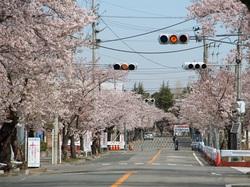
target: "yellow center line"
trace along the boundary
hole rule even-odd
[[[148,161],[148,164],[152,165],[152,164],[159,156],[161,152],[161,150],[157,150],[159,151]]]
[[[118,187],[124,183],[133,173],[134,172],[130,171],[126,173],[121,177],[113,184],[112,183],[111,187]]]

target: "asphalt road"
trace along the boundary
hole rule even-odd
[[[172,149],[155,149],[133,152],[110,152],[98,159],[90,162],[73,166],[66,166],[51,170],[45,173],[41,173],[36,175],[0,177],[0,187],[119,187],[117,186],[126,187],[181,187],[239,187],[231,184],[246,184],[243,186],[250,186],[250,176],[241,173],[233,168],[208,166],[199,156],[199,154],[187,149],[183,150],[175,151]]]

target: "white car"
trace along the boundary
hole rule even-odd
[[[153,133],[151,133],[147,132],[149,133],[144,133],[144,140],[153,140],[154,138]]]

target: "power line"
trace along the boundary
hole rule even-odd
[[[105,21],[101,18],[102,21],[110,30],[118,39],[120,39],[121,42],[125,45],[136,54],[137,54],[144,59],[154,64],[160,65],[160,66],[169,68],[176,69],[176,67],[172,67],[161,64],[146,57],[141,54],[137,53],[136,52],[132,47],[131,47],[117,35]]]
[[[158,54],[162,54],[175,53],[187,51],[200,48],[204,47],[204,45],[197,46],[195,47],[187,48],[179,50],[165,51],[156,52],[150,51],[131,51],[120,49],[108,47],[106,46],[98,45],[98,47],[119,52],[129,53],[144,54],[150,54],[154,55]],[[222,40],[208,39],[206,40],[214,41],[206,45],[210,45],[216,42],[218,42],[234,45],[238,45],[233,42],[229,42],[225,41],[222,41],[227,38],[227,37],[225,38],[220,39]],[[250,46],[241,44],[240,46],[243,46],[248,47]]]
[[[149,14],[153,15],[162,16],[162,15],[155,13],[150,12],[142,10],[131,8],[126,7],[112,3],[102,0],[100,0],[104,3],[109,4],[116,7],[120,7],[119,8],[131,11],[138,13],[139,12],[149,15]]]
[[[154,17],[144,16],[125,16],[109,15],[100,15],[103,17],[110,18],[125,19],[187,19],[187,17],[183,17],[179,16],[181,17],[167,16],[158,16]]]
[[[150,55],[162,54],[175,53],[187,51],[195,49],[201,48],[204,46],[202,45],[198,46],[189,48],[182,49],[180,50],[164,51],[157,52],[147,51],[132,51],[120,49],[108,47],[107,46],[97,45],[98,47],[114,51],[127,53],[142,54],[149,54],[147,55],[152,54]]]
[[[219,40],[207,38],[206,40],[212,41],[215,42],[223,43],[233,45],[237,45],[237,43],[224,41],[223,40]],[[240,46],[249,47],[250,47],[249,45],[239,44]]]
[[[157,32],[163,30],[179,25],[187,22],[193,19],[188,19],[183,21],[182,21],[169,26],[164,27],[150,31],[139,34],[134,35],[121,38],[113,39],[102,41],[100,42],[104,43],[117,41],[124,40],[128,39],[142,36]]]

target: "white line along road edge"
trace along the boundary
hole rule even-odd
[[[193,155],[197,161],[200,165],[200,166],[204,166],[204,165],[199,159],[193,151]]]

